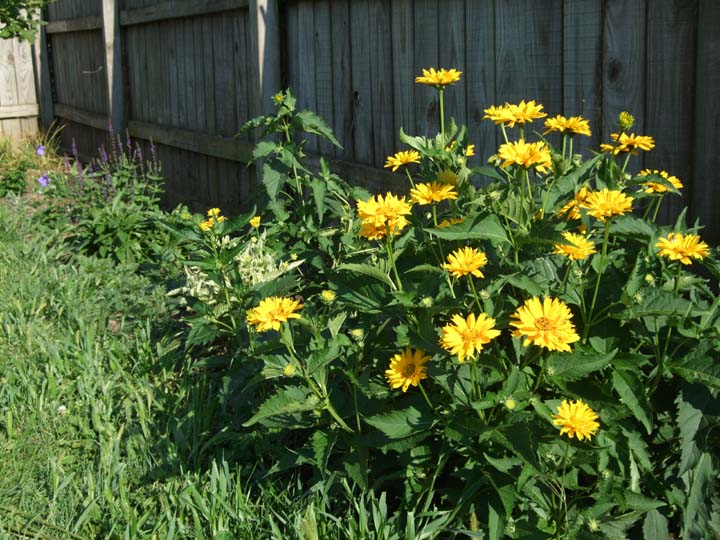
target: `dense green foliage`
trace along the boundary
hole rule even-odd
[[[23,40],[32,41],[35,37],[35,33],[40,22],[37,15],[38,11],[55,0],[3,0],[0,6],[0,39],[19,38]]]

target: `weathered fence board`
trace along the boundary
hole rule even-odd
[[[0,133],[13,139],[37,134],[37,117],[39,113],[35,88],[35,80],[33,72],[33,58],[30,43],[14,40],[0,40]]]
[[[578,138],[572,150],[587,154],[616,130],[617,114],[626,109],[637,117],[636,133],[655,136],[657,150],[631,158],[630,172],[649,166],[668,170],[686,182],[685,203],[709,225],[708,235],[720,236],[720,218],[711,206],[720,172],[713,140],[718,122],[718,33],[720,9],[714,0],[427,0],[143,0],[63,0],[47,8],[50,47],[57,115],[72,121],[64,136],[66,145],[70,136],[89,154],[101,138],[100,117],[123,116],[119,127],[145,125],[142,135],[157,134],[160,154],[174,161],[166,166],[172,202],[187,194],[196,205],[235,200],[248,202],[255,172],[243,166],[255,133],[230,139],[244,122],[261,111],[272,110],[271,95],[280,88],[280,79],[297,93],[299,106],[315,110],[330,123],[344,148],[340,150],[312,137],[306,150],[331,158],[350,179],[379,187],[396,185],[400,177],[381,170],[387,156],[402,149],[397,130],[432,136],[439,128],[436,90],[413,82],[425,67],[443,67],[463,70],[462,82],[445,90],[446,114],[468,124],[470,142],[475,144],[478,164],[498,149],[499,130],[481,116],[489,105],[537,99],[549,114],[581,115],[591,120],[592,138]],[[663,209],[662,220],[675,216],[682,201],[677,197]],[[119,110],[110,87],[125,75]],[[110,6],[119,19],[119,31],[110,32]],[[561,139],[551,134],[548,139],[556,145]],[[118,56],[123,68],[116,76]],[[541,122],[528,129],[542,131]]]

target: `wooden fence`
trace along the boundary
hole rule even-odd
[[[39,109],[36,97],[32,49],[30,44],[16,39],[0,39],[0,134],[15,139],[36,134],[38,130],[38,119]]]
[[[308,150],[334,158],[337,171],[354,181],[390,188],[403,180],[381,169],[387,155],[401,148],[397,130],[428,134],[437,129],[437,99],[432,89],[413,82],[424,66],[456,67],[464,72],[462,82],[446,91],[448,113],[467,123],[478,155],[484,158],[496,151],[498,140],[495,127],[481,119],[486,106],[536,98],[550,114],[583,115],[591,121],[593,135],[578,148],[586,152],[608,139],[619,111],[628,110],[637,117],[636,132],[655,136],[657,149],[632,159],[632,168],[664,168],[681,178],[686,185],[683,198],[666,207],[664,218],[668,221],[684,204],[709,227],[704,236],[720,240],[720,216],[713,207],[720,194],[720,153],[716,151],[720,109],[720,3],[715,0],[159,0],[59,0],[48,9],[49,72],[53,91],[44,93],[43,109],[66,120],[65,141],[75,138],[82,152],[91,153],[106,138],[109,117],[116,129],[158,144],[168,182],[170,202],[185,201],[196,205],[243,206],[254,181],[254,170],[245,166],[253,141],[230,138],[244,121],[270,106],[270,96],[282,85],[294,88],[301,106],[314,109],[329,121],[344,146],[342,151],[312,139]]]

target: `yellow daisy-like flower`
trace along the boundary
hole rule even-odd
[[[447,200],[453,200],[457,199],[458,195],[453,185],[433,182],[431,183],[424,183],[418,184],[410,190],[410,200],[415,203],[422,205],[426,205]]]
[[[589,439],[599,430],[598,416],[592,409],[581,400],[571,402],[564,399],[558,408],[557,413],[552,415],[554,425],[561,426],[560,435],[567,434],[569,438],[577,437],[578,440]]]
[[[492,106],[484,110],[484,114],[483,119],[487,119],[492,121],[497,125],[509,123],[512,119],[507,102],[505,105],[497,106]]]
[[[384,168],[391,168],[394,173],[400,166],[412,163],[420,163],[420,154],[414,150],[408,151],[400,151],[391,156],[388,156]]]
[[[566,256],[567,257],[572,260],[581,260],[586,258],[592,254],[597,252],[593,243],[584,236],[583,235],[570,232],[564,232],[563,236],[568,243],[554,243],[554,253]]]
[[[482,313],[476,317],[473,313],[464,318],[458,314],[452,316],[452,324],[448,324],[442,328],[442,333],[440,344],[444,349],[457,356],[460,363],[464,362],[466,357],[473,358],[482,350],[483,346],[499,335],[500,331],[494,329],[495,320]]]
[[[542,111],[544,105],[538,104],[533,100],[526,102],[523,100],[518,104],[506,104],[511,119],[507,126],[512,127],[517,123],[522,125],[547,116],[547,114]]]
[[[548,349],[567,352],[571,350],[569,344],[580,340],[571,321],[572,313],[566,304],[559,299],[545,298],[541,301],[537,296],[526,301],[511,317],[516,320],[511,320],[510,325],[516,328],[512,335],[518,337],[525,336],[524,345],[527,346],[531,343]]]
[[[696,235],[670,232],[667,236],[659,239],[655,246],[660,250],[658,254],[672,261],[679,261],[683,264],[688,265],[692,263],[692,259],[701,260],[709,255],[709,246]]]
[[[411,206],[406,202],[404,197],[400,198],[388,192],[385,197],[378,195],[372,197],[366,201],[357,202],[358,214],[362,221],[360,235],[370,239],[382,239],[388,234],[392,236],[397,234],[409,224],[405,216],[411,214]]]
[[[475,145],[473,144],[468,144],[464,151],[465,158],[466,157],[471,157],[475,155]],[[450,151],[454,148],[457,142],[458,141],[452,141],[450,145],[445,148],[445,151],[449,152]]]
[[[481,279],[485,275],[479,270],[487,265],[488,260],[486,254],[472,247],[463,247],[449,254],[447,258],[448,262],[442,265],[450,274],[456,277],[461,277],[470,274]]]
[[[567,118],[561,115],[558,115],[554,118],[550,118],[545,121],[546,130],[544,134],[554,131],[559,132],[563,134],[591,136],[589,121],[579,116],[575,116]]]
[[[623,153],[628,153],[637,154],[637,150],[649,151],[655,147],[655,143],[653,137],[649,136],[630,134],[623,132],[611,134],[611,138],[616,144],[609,144],[605,143],[601,144],[600,148],[602,152],[608,152],[617,155]]]
[[[208,219],[199,224],[200,229],[203,231],[207,231],[213,228],[215,225],[226,221],[226,217],[221,215],[221,210],[218,208],[210,208],[207,212]]]
[[[261,217],[260,216],[256,216],[249,220],[250,225],[254,228],[258,228],[260,225],[261,221]]]
[[[549,149],[543,142],[527,143],[523,138],[517,141],[506,143],[500,146],[498,153],[499,157],[505,161],[500,165],[504,168],[513,165],[518,165],[528,169],[533,168],[542,173],[546,173],[548,168],[552,167],[551,157]]]
[[[568,221],[581,218],[580,205],[584,203],[588,196],[591,192],[586,186],[582,186],[579,191],[575,194],[574,198],[562,207],[557,213],[558,216],[566,215]]]
[[[303,306],[300,302],[286,297],[269,297],[261,301],[258,306],[248,311],[247,316],[247,323],[254,326],[257,332],[263,332],[271,329],[276,330],[280,330],[280,324],[287,321],[292,318],[300,318],[299,314],[295,312],[300,310]]]
[[[455,69],[445,70],[447,69],[442,68],[436,71],[434,67],[427,69],[423,69],[423,75],[416,77],[415,82],[417,83],[429,85],[441,89],[448,85],[456,83],[460,80],[462,72]]]
[[[445,228],[450,226],[453,225],[462,223],[464,221],[463,218],[449,218],[443,220],[438,224],[438,228]]]
[[[389,368],[384,372],[391,389],[402,388],[402,392],[406,392],[409,386],[418,386],[420,381],[427,377],[425,364],[431,359],[423,350],[414,350],[407,346],[401,353],[396,354],[391,358]]]
[[[603,222],[616,215],[621,215],[632,211],[632,198],[617,190],[609,190],[605,188],[601,191],[589,192],[584,202],[580,203],[580,207],[588,210],[588,214]]]
[[[658,175],[665,179],[678,190],[682,189],[684,187],[681,181],[676,177],[668,174],[668,172],[664,171],[646,169],[639,172],[638,176]],[[643,183],[644,191],[648,193],[665,193],[671,190],[666,185],[655,182],[649,181]]]

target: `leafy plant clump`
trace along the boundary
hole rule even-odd
[[[297,468],[312,486],[336,486],[341,478],[351,493],[384,492],[391,507],[410,516],[443,511],[448,521],[426,537],[443,534],[493,538],[669,538],[719,538],[718,449],[720,321],[717,254],[701,238],[700,225],[686,226],[684,211],[672,226],[655,222],[663,197],[678,196],[683,182],[664,171],[631,172],[632,156],[654,148],[653,137],[633,133],[634,118],[621,113],[617,130],[599,152],[587,157],[573,153],[573,140],[590,134],[591,125],[582,117],[549,116],[535,100],[489,107],[485,118],[498,126],[504,141],[487,165],[473,165],[474,151],[465,128],[445,119],[443,96],[462,78],[458,70],[432,70],[416,79],[440,95],[440,133],[433,137],[399,134],[407,148],[389,157],[386,167],[404,172],[410,196],[355,191],[330,172],[324,160],[316,170],[306,164],[302,139],[307,132],[337,142],[316,114],[297,111],[290,91],[276,95],[277,114],[252,120],[246,127],[274,137],[257,145],[254,156],[263,161],[266,204],[258,211],[231,220],[212,210],[195,231],[199,245],[180,296],[186,299],[192,344],[211,344],[204,365],[225,370],[229,405],[243,421],[233,435],[238,442],[260,434],[265,444],[261,459],[270,472]],[[544,135],[534,136],[529,124],[545,118]]]

